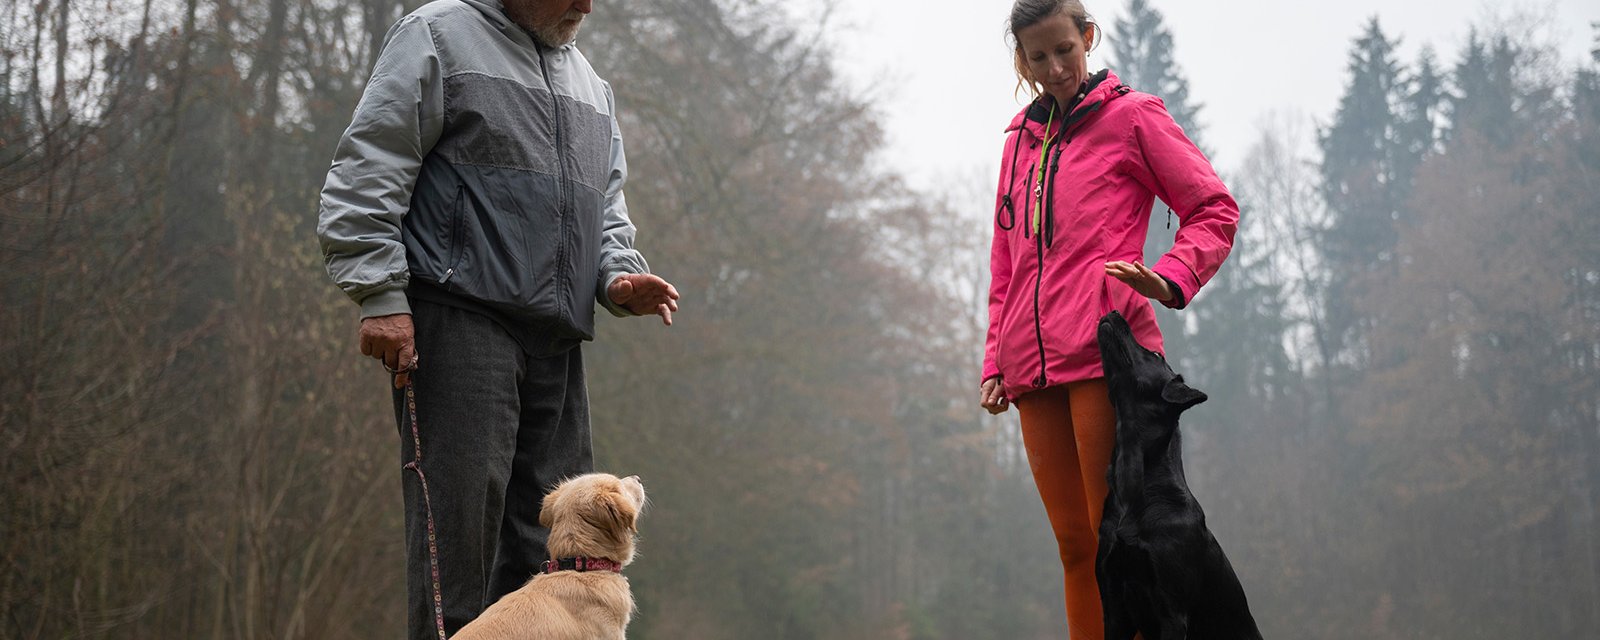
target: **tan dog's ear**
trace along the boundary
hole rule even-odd
[[[608,508],[612,510],[615,518],[618,523],[632,533],[637,533],[636,519],[637,515],[637,507],[630,498],[619,489],[609,493],[607,502]]]
[[[539,522],[542,527],[549,529],[553,527],[554,507],[557,497],[557,492],[553,491],[544,497],[542,501],[539,516]]]
[[[637,532],[635,508],[630,499],[622,493],[619,487],[611,486],[603,489],[595,496],[595,502],[585,514],[585,520],[618,542],[625,542],[628,534]]]

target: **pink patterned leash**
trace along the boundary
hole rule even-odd
[[[415,471],[419,479],[424,500],[433,601],[434,621],[439,640],[446,640],[446,635],[442,611],[442,595],[438,557],[438,547],[436,537],[436,530],[426,478],[420,466],[422,455],[418,426],[414,388],[414,381],[408,378],[405,388],[406,401],[414,445],[414,459],[403,468]]]

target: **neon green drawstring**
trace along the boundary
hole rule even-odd
[[[1055,103],[1053,101],[1044,130],[1044,139],[1043,148],[1037,168],[1034,192],[1035,206],[1032,222],[1032,230],[1035,235],[1040,233],[1040,223],[1042,216],[1045,170],[1048,163],[1049,151],[1051,146],[1058,135],[1054,137],[1050,136],[1050,128],[1053,123],[1053,116],[1056,109]]]

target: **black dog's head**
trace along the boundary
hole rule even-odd
[[[1104,370],[1111,396],[1117,405],[1119,412],[1132,411],[1147,415],[1174,418],[1183,411],[1207,399],[1207,395],[1185,384],[1183,378],[1173,371],[1162,356],[1143,347],[1134,337],[1130,326],[1119,312],[1112,311],[1100,319],[1098,327],[1098,339]],[[1176,426],[1174,419],[1158,421]]]

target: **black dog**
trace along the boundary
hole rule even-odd
[[[1137,343],[1125,319],[1114,310],[1099,321],[1098,340],[1116,419],[1115,445],[1108,475],[1109,490],[1100,527],[1096,570],[1103,606],[1107,640],[1129,640],[1139,631],[1145,640],[1260,640],[1261,636],[1235,572],[1205,523],[1204,513],[1187,486],[1182,464],[1178,420],[1181,412],[1207,399],[1205,394],[1186,385],[1162,357]]]

